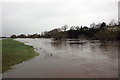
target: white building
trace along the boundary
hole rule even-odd
[[[120,24],[120,0],[118,3],[118,21]]]

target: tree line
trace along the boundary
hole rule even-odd
[[[55,40],[59,40],[67,38],[79,38],[83,39],[81,38],[89,39],[93,39],[108,40],[120,40],[120,27],[119,23],[118,25],[112,21],[108,26],[105,22],[96,24],[94,23],[91,24],[90,27],[84,26],[79,26],[81,27],[77,26],[71,26],[68,30],[68,25],[65,25],[60,28],[58,28],[48,31],[44,31],[43,33],[39,34],[35,33],[37,34],[27,35],[23,34],[17,35],[13,34],[12,36],[11,34],[11,38],[53,38]]]

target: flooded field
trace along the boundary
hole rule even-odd
[[[63,41],[54,41],[51,39],[15,39],[21,42],[24,42],[25,44],[34,46],[36,51],[39,52],[39,56],[36,57],[28,61],[26,61],[20,64],[13,66],[13,70],[3,73],[3,77],[6,78],[117,78],[118,76],[118,43],[116,42],[109,42],[111,41],[105,42],[89,40],[68,40],[70,39]]]

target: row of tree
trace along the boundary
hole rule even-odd
[[[23,34],[17,35],[13,34],[12,36],[11,34],[11,38],[41,38],[40,34],[36,34],[38,33],[34,34],[30,35],[31,34],[27,35]]]
[[[111,31],[107,30],[108,24],[107,26],[105,22],[102,23],[100,25],[100,23],[96,25],[97,24],[93,23],[89,26],[91,27],[89,28],[86,26],[82,27],[84,26],[78,27],[80,26],[71,26],[68,30],[68,26],[66,25],[62,26],[61,28],[57,28],[49,31],[46,31],[40,34],[36,34],[28,35],[23,34],[16,36],[15,34],[10,37],[13,38],[54,38],[54,40],[59,40],[65,38],[81,38],[94,39],[109,40],[115,40],[119,39],[120,34],[119,36],[118,33],[120,33],[119,29],[118,31]],[[120,29],[120,26],[115,24],[111,23],[111,25],[108,25],[112,28],[113,27],[119,27]]]

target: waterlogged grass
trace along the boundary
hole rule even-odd
[[[16,41],[12,39],[6,39],[2,40],[2,72],[9,71],[7,70],[12,69],[11,65],[12,66],[16,64],[18,64],[22,62],[30,59],[38,55],[38,53],[33,50],[35,49],[31,46],[26,45],[23,43]]]

